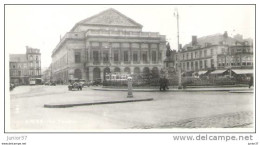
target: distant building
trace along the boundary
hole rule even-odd
[[[52,71],[53,81],[64,81],[65,83],[70,79],[82,79],[89,80],[104,79],[106,74],[112,72],[118,72],[136,74],[154,72],[159,73],[163,66],[163,61],[165,58],[165,42],[165,36],[155,32],[142,32],[142,28],[143,26],[117,11],[113,9],[109,9],[75,24],[75,25],[61,40],[52,53]]]
[[[196,71],[214,70],[219,69],[253,69],[253,41],[250,39],[243,39],[242,35],[235,35],[234,38],[228,36],[227,31],[223,34],[219,34],[211,35],[199,38],[196,36],[192,36],[192,42],[186,45],[182,48],[180,52],[180,56],[181,68],[183,72]]]
[[[10,61],[9,60],[10,79],[10,83],[13,83],[17,85],[25,85],[29,84],[29,78],[40,78],[41,76],[41,56],[40,49],[32,48],[26,46],[26,54],[11,54],[9,55]]]
[[[43,71],[42,72],[42,78],[43,82],[51,82],[51,65]]]

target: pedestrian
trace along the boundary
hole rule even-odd
[[[165,78],[165,87],[168,91],[169,87],[168,86],[169,82],[167,78]]]
[[[160,78],[159,82],[160,88],[160,92],[163,88],[163,78]]]
[[[250,88],[253,84],[253,76],[250,76],[249,87]]]

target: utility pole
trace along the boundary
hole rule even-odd
[[[182,83],[181,78],[181,71],[180,56],[180,51],[179,36],[179,14],[177,9],[176,10],[177,25],[177,40],[178,46],[177,45],[178,49],[177,53],[178,51],[177,56],[177,62],[178,76],[178,89],[182,89],[181,81]]]

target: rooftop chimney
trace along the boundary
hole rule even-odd
[[[197,45],[197,36],[192,36],[192,46]]]
[[[225,37],[223,38],[228,38],[228,34],[226,30],[223,35]]]

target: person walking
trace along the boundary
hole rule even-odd
[[[163,78],[160,78],[159,82],[160,88],[160,92],[163,88],[163,84],[164,84]]]
[[[250,76],[249,87],[250,89],[252,85],[253,87],[253,76]]]

